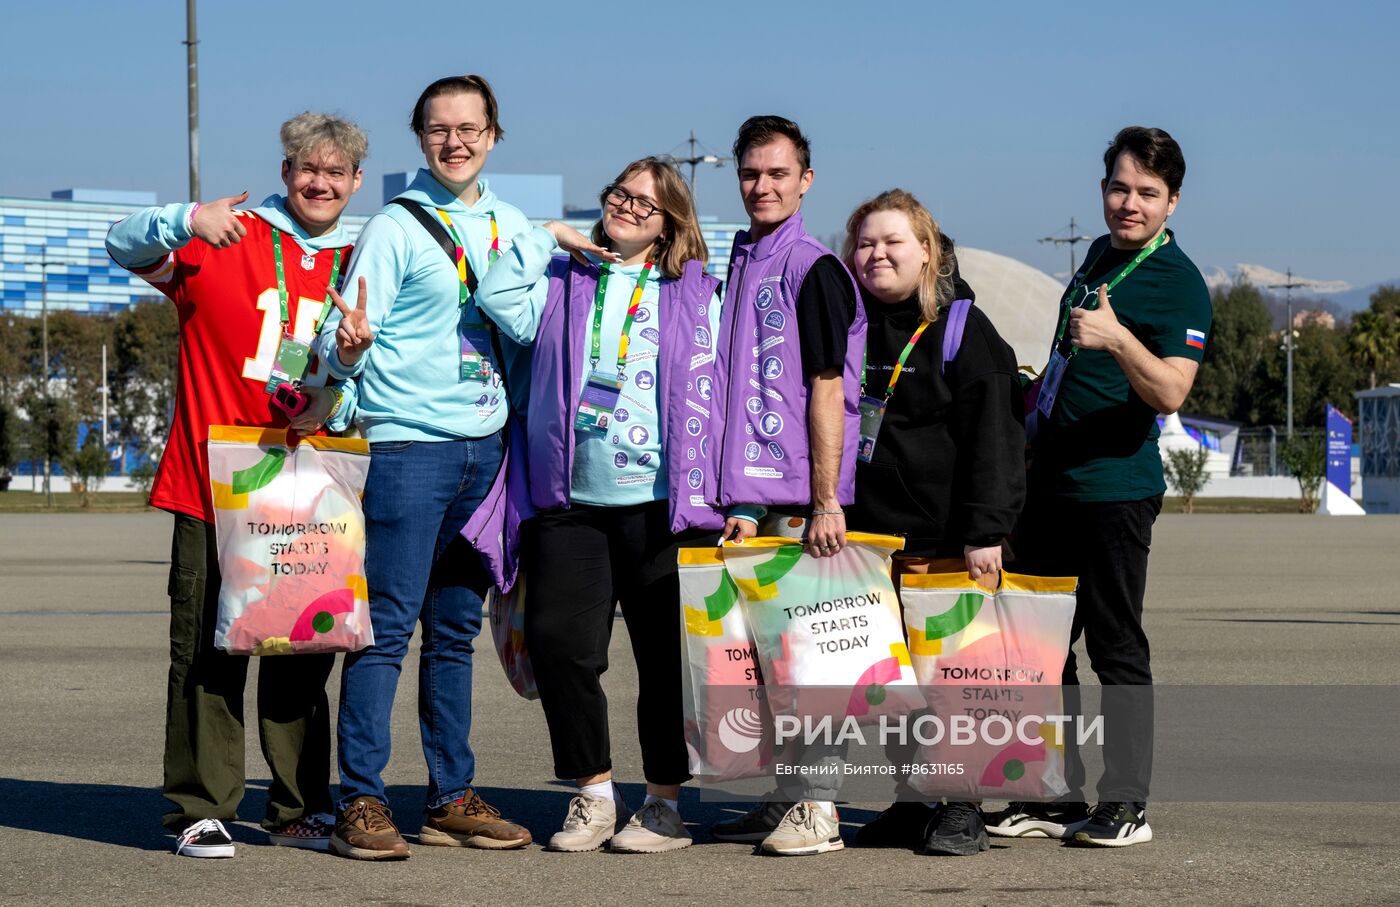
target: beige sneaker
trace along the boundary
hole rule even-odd
[[[581,792],[571,800],[563,827],[550,838],[546,849],[563,852],[587,852],[596,850],[613,838],[627,820],[620,813],[625,813],[625,805],[619,810],[619,801],[612,798],[594,797]]]
[[[680,849],[692,845],[693,839],[685,827],[680,815],[666,804],[658,801],[651,801],[643,805],[631,818],[623,829],[612,838],[609,848],[612,852],[631,853],[657,853]]]
[[[828,815],[816,802],[804,801],[796,804],[786,813],[776,828],[762,841],[761,850],[766,853],[785,856],[798,855],[813,855],[843,849],[844,843],[840,835],[838,819]]]

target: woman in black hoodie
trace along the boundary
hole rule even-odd
[[[1025,495],[1023,408],[1014,353],[973,301],[973,291],[959,276],[952,244],[914,195],[894,188],[864,203],[849,217],[843,259],[860,283],[868,324],[862,403],[861,458],[857,465],[856,499],[847,521],[853,529],[903,535],[907,545],[895,564],[898,573],[966,572],[990,589],[998,584],[1003,544],[1019,515]],[[950,803],[935,812],[919,802],[898,802],[858,834],[857,844],[904,846],[922,840],[927,852],[969,856],[987,849],[985,828],[975,803]]]

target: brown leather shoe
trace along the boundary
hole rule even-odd
[[[340,812],[328,846],[331,851],[345,857],[362,860],[385,860],[406,859],[411,856],[409,847],[391,820],[391,812],[386,806],[371,796],[360,796]]]
[[[487,804],[470,788],[463,797],[428,812],[419,835],[419,842],[424,845],[471,847],[490,849],[511,849],[523,847],[532,842],[532,836],[528,830],[501,817],[500,811]]]

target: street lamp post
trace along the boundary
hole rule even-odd
[[[1292,288],[1306,286],[1306,282],[1293,280],[1290,266],[1286,271],[1286,282],[1268,286],[1272,289],[1282,288],[1286,290],[1286,314],[1285,337],[1286,365],[1286,437],[1291,439],[1294,433],[1293,376],[1294,340],[1293,310],[1291,296]]]
[[[1071,277],[1075,273],[1076,267],[1075,245],[1080,242],[1088,241],[1092,242],[1095,237],[1077,234],[1078,227],[1075,220],[1072,216],[1069,225],[1069,235],[1065,237],[1053,235],[1041,238],[1037,242],[1044,243],[1050,243],[1057,246],[1069,244],[1071,266],[1070,271]]]

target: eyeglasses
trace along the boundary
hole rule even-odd
[[[455,134],[462,143],[469,144],[475,143],[488,128],[469,125],[458,126],[460,127],[436,126],[426,129],[424,133],[430,145],[442,145],[446,143],[449,135]]]
[[[610,205],[620,210],[630,209],[635,214],[646,220],[663,209],[647,200],[634,196],[617,186],[609,187],[604,200]]]

